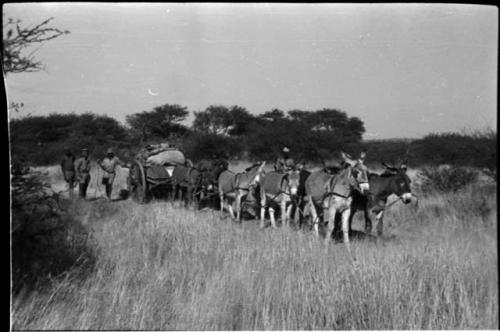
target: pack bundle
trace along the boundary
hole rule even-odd
[[[144,165],[149,166],[154,165],[165,166],[169,166],[184,165],[186,161],[184,154],[178,149],[169,145],[171,144],[165,143],[149,145],[139,151],[137,155],[137,159],[141,161]]]

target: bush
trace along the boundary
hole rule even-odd
[[[429,163],[434,165],[447,164],[458,166],[467,166],[485,168],[492,170],[496,169],[496,152],[497,148],[496,139],[496,133],[489,130],[465,134],[467,133],[452,133],[432,134],[428,135],[412,144],[412,158],[419,164],[427,164]]]
[[[30,287],[40,283],[65,272],[76,266],[88,266],[93,260],[94,255],[87,245],[88,235],[87,231],[78,221],[66,214],[58,195],[52,192],[49,186],[43,181],[40,173],[31,171],[27,167],[17,164],[13,164],[12,173],[12,227],[11,232],[12,254],[12,289],[15,294],[25,286]]]
[[[115,119],[106,116],[89,113],[81,114],[59,114],[55,113],[47,116],[32,116],[19,119],[12,119],[10,123],[10,138],[12,155],[20,159],[29,160],[32,165],[49,165],[59,163],[62,157],[64,147],[68,146],[77,157],[82,148],[87,147],[92,155],[100,157],[104,155],[107,148],[112,147],[116,149],[115,153],[124,152],[132,147],[133,140],[126,128]]]
[[[434,167],[435,166],[424,167],[421,172],[422,180],[419,188],[425,193],[436,192],[454,192],[462,189],[476,181],[478,177],[478,172],[473,169],[465,167],[445,166]]]
[[[185,139],[179,144],[181,148],[184,152],[187,158],[193,161],[198,161],[202,159],[215,157],[237,157],[241,152],[241,146],[236,138],[229,137],[212,134],[193,133]]]

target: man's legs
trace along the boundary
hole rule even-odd
[[[73,198],[73,194],[75,181],[75,176],[73,172],[69,171],[64,171],[63,173],[65,181],[66,181],[68,185],[68,189],[69,197],[72,201]]]
[[[73,179],[69,179],[68,182],[69,192],[69,196],[70,200],[73,200],[74,188],[74,181]]]
[[[115,179],[115,174],[112,174],[108,179],[108,181],[106,185],[106,193],[108,200],[111,200],[112,191],[113,187],[114,177]]]
[[[112,186],[112,185],[113,184],[109,183],[109,179],[107,184],[106,182],[106,195],[109,201],[110,199],[111,201]]]
[[[86,192],[89,184],[90,178],[91,177],[87,176],[79,183],[79,195],[80,197],[85,199],[86,197]]]

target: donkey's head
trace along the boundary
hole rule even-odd
[[[288,187],[289,193],[292,197],[293,197],[297,196],[299,187],[300,185],[300,170],[298,169],[293,169],[287,172]]]
[[[341,151],[341,155],[344,163],[348,164],[349,174],[349,179],[357,190],[359,190],[362,194],[366,195],[369,191],[368,172],[366,165],[364,165],[364,160],[366,153],[362,152],[359,158],[355,160],[347,154]]]
[[[264,173],[264,167],[266,163],[265,161],[261,163],[258,163],[247,169],[248,174],[250,179],[250,181],[249,185],[252,187],[257,186],[260,182],[261,178]]]
[[[411,202],[412,195],[410,185],[411,181],[407,174],[407,164],[405,160],[399,167],[392,166],[394,165],[389,165],[384,162],[381,163],[386,169],[383,174],[392,178],[390,183],[392,192],[401,198],[401,200],[406,204]]]

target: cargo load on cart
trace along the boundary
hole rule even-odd
[[[128,182],[132,193],[132,197],[137,201],[142,203],[146,201],[150,191],[155,188],[162,186],[167,186],[171,185],[171,177],[174,169],[178,166],[182,166],[186,165],[186,159],[183,152],[179,149],[170,145],[169,143],[156,144],[148,145],[143,148],[137,153],[135,161],[130,169]]]
[[[148,145],[139,151],[137,158],[143,165],[147,166],[151,166],[155,165],[160,166],[170,166],[185,165],[186,159],[182,151],[177,148],[173,147],[168,143],[162,143],[160,144]]]

